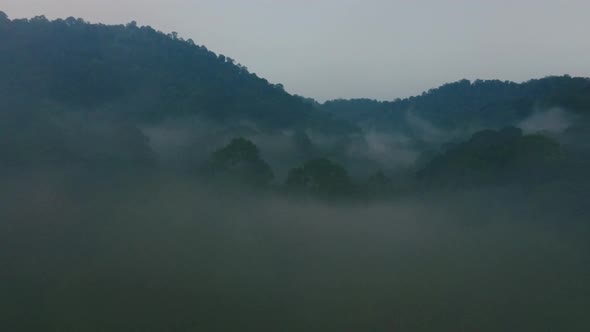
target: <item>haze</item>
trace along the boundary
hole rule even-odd
[[[417,94],[446,82],[462,79],[498,79],[519,81],[550,75],[590,76],[590,45],[588,41],[590,2],[583,0],[559,1],[536,0],[504,1],[444,1],[428,0],[416,1],[288,0],[282,1],[260,0],[245,1],[235,0],[85,0],[4,0],[1,8],[12,18],[29,17],[42,14],[51,19],[70,16],[81,17],[89,21],[113,24],[125,23],[133,20],[166,32],[176,31],[184,38],[190,38],[216,52],[224,54],[247,66],[252,71],[274,83],[283,83],[288,91],[320,100],[339,98],[365,97],[388,100]]]
[[[590,176],[590,76],[587,71],[586,6],[579,3],[481,4],[430,4],[394,5],[382,3],[250,1],[248,5],[195,2],[104,1],[87,4],[54,0],[0,6],[0,332],[81,332],[242,331],[321,332],[590,331]],[[284,84],[289,92],[320,99],[358,96],[391,99],[445,84],[416,97],[385,102],[361,99],[315,103],[292,94],[260,77]],[[453,80],[465,77],[511,79],[523,82]],[[226,56],[221,56],[183,39],[190,39]],[[259,78],[226,57],[248,66]]]

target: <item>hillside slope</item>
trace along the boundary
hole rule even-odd
[[[308,126],[339,127],[328,116],[314,110],[300,98],[286,93],[281,84],[272,84],[252,73],[229,57],[216,54],[190,40],[184,40],[175,33],[165,34],[147,26],[139,27],[134,23],[112,26],[88,23],[81,19],[70,18],[50,21],[43,17],[10,20],[3,12],[0,17],[0,108],[94,110],[124,112],[130,116],[143,119],[160,119],[167,116],[198,115],[219,121],[234,120],[247,120],[268,128],[304,127]]]

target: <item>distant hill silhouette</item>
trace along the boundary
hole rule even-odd
[[[51,21],[42,16],[26,19],[11,19],[0,11],[0,160],[1,164],[28,165],[50,163],[81,163],[87,165],[153,165],[162,154],[177,153],[176,162],[186,162],[185,168],[193,168],[215,150],[235,137],[244,137],[256,143],[272,167],[280,166],[283,174],[293,166],[314,158],[329,158],[351,169],[351,174],[370,174],[378,170],[410,165],[419,154],[423,166],[447,141],[461,141],[480,130],[517,126],[540,109],[562,108],[576,115],[575,121],[565,127],[561,140],[580,149],[586,149],[590,109],[590,79],[566,76],[537,79],[519,84],[501,81],[464,80],[447,84],[414,97],[383,102],[366,99],[328,101],[322,104],[308,98],[289,94],[281,84],[272,84],[226,56],[217,54],[174,33],[166,34],[132,22],[125,25],[92,24],[73,17]]]
[[[531,80],[520,84],[507,81],[492,80],[460,81],[446,84],[438,88],[432,89],[418,96],[390,101],[379,101],[367,99],[335,100],[324,103],[321,108],[340,118],[382,129],[388,128],[405,129],[408,113],[437,127],[448,129],[467,127],[500,127],[512,124],[523,119],[538,108],[562,107],[578,112],[590,113],[590,79],[586,78],[565,76],[557,76]]]
[[[165,34],[147,26],[138,26],[133,22],[123,25],[90,24],[81,19],[71,18],[50,21],[42,16],[26,19],[9,20],[3,12],[0,19],[0,107],[4,109],[14,108],[96,110],[124,113],[129,117],[141,119],[159,119],[170,116],[197,115],[221,121],[232,120],[248,120],[267,128],[322,127],[348,130],[348,126],[313,108],[301,98],[286,93],[281,84],[271,84],[228,57],[216,54],[190,40],[184,40],[175,33]]]

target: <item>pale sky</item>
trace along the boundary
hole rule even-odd
[[[88,21],[112,24],[126,23],[133,20],[166,32],[176,31],[184,38],[190,38],[216,52],[233,58],[254,72],[274,83],[283,83],[288,91],[320,100],[339,98],[365,97],[386,100],[418,94],[443,83],[465,78],[499,79],[519,81],[551,75],[590,76],[590,0],[302,0],[1,0],[0,9],[14,19],[44,14],[49,18],[81,17]]]

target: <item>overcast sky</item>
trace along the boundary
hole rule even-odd
[[[231,57],[259,75],[275,83],[283,83],[288,91],[320,100],[339,98],[366,97],[386,100],[417,94],[443,83],[465,78],[501,79],[518,81],[552,75],[590,76],[590,0],[303,0],[1,0],[0,9],[14,19],[44,14],[51,19],[70,16],[81,17],[92,22],[125,23],[133,20],[166,32],[176,31],[184,38],[190,38],[214,51]]]

